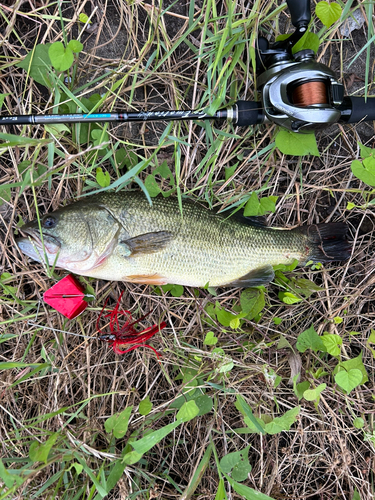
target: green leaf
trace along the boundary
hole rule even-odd
[[[220,461],[220,466],[221,470],[225,473],[230,473],[233,479],[237,481],[243,481],[247,479],[248,475],[251,471],[251,466],[249,462],[248,455],[250,446],[247,446],[244,450],[235,452],[229,453],[223,457]]]
[[[89,17],[83,12],[82,11],[79,15],[79,21],[84,24],[85,24],[89,21],[89,24],[91,24],[91,20],[90,22],[89,19]]]
[[[244,208],[244,216],[249,217],[258,215],[258,213],[260,205],[258,197],[255,191],[254,190],[251,195]]]
[[[151,174],[146,177],[144,184],[148,192],[151,197],[155,197],[159,195],[161,191],[158,184],[155,179],[154,175]]]
[[[100,128],[96,128],[91,131],[91,137],[93,141],[94,146],[100,146],[103,144],[101,151],[105,150],[106,146],[105,143],[109,142],[109,137],[108,133],[104,131]]]
[[[261,423],[258,421],[261,419],[259,419],[254,416],[252,411],[249,405],[245,402],[244,398],[241,395],[237,395],[235,406],[240,412],[244,417],[248,418],[251,423],[252,423],[254,427],[256,432],[258,432],[262,434],[266,434],[265,433],[263,426],[263,422]]]
[[[45,44],[40,44],[36,45],[34,51],[30,51],[24,59],[20,62],[15,65],[27,71],[28,75],[32,78],[38,83],[50,88],[52,88],[53,84],[48,76],[48,72],[47,71],[48,67],[51,67],[51,61],[49,55],[49,48],[52,44],[49,43]]]
[[[220,373],[226,373],[232,370],[232,369],[234,365],[233,361],[228,361],[230,362],[226,362],[220,365],[219,372]]]
[[[169,284],[165,285],[162,285],[161,287],[165,293],[169,291],[173,297],[181,297],[184,293],[184,288],[182,285]]]
[[[36,368],[42,369],[51,366],[47,363],[34,363],[28,364],[30,363],[16,362],[0,362],[0,370],[6,369],[23,368],[29,368],[27,367],[33,368],[38,367]]]
[[[151,433],[137,441],[131,443],[136,452],[143,455],[145,453],[158,443],[171,432],[183,422],[181,420],[177,420]]]
[[[353,494],[353,496],[351,500],[361,500],[361,498],[357,489],[356,488]]]
[[[175,419],[184,421],[185,422],[189,421],[195,418],[199,413],[199,409],[197,405],[194,400],[192,400],[184,403],[178,412]]]
[[[303,396],[307,401],[313,401],[317,400],[320,396],[321,392],[326,389],[327,386],[324,382],[317,387],[313,389],[308,389],[304,391]]]
[[[190,370],[186,370],[184,373],[182,383],[183,387],[184,386],[182,390],[183,393],[189,393],[192,397],[195,392],[195,387],[197,387],[198,383],[196,377],[196,373],[195,371],[191,372]]]
[[[299,351],[303,353],[308,349],[310,349],[315,352],[321,351],[322,352],[326,352],[326,349],[321,337],[317,334],[313,326],[303,332],[298,336],[296,346]]]
[[[265,425],[265,431],[269,434],[273,435],[279,433],[283,431],[289,431],[291,427],[295,422],[300,411],[300,407],[298,406],[293,408],[280,417],[277,417],[270,422]]]
[[[313,50],[316,54],[317,53],[319,48],[320,42],[318,35],[309,31],[307,31],[302,37],[292,48],[292,53],[294,54],[302,50],[309,49]]]
[[[0,477],[3,482],[8,489],[12,488],[14,484],[21,485],[23,482],[23,478],[18,475],[21,471],[9,469],[17,473],[11,474],[5,467],[2,460],[0,460]],[[3,492],[2,488],[0,492]]]
[[[214,345],[217,343],[218,339],[214,334],[214,332],[210,331],[206,334],[204,341],[204,345]]]
[[[339,356],[341,351],[340,347],[342,344],[342,340],[340,336],[335,334],[331,334],[325,333],[324,334],[321,338],[322,341],[326,349],[326,353],[327,351],[331,356],[335,356],[335,357]]]
[[[225,490],[224,478],[220,478],[219,483],[214,500],[227,500],[227,496]]]
[[[294,259],[293,263],[292,261],[292,264],[285,265],[285,264],[274,265],[273,267],[274,271],[278,271],[289,272],[294,270],[297,266],[299,262],[297,259]],[[288,281],[287,279],[286,281]]]
[[[227,311],[223,308],[222,309],[219,303],[220,302],[216,302],[215,308],[215,312],[217,317],[217,319],[220,323],[222,325],[227,327],[230,326],[231,321],[237,316]]]
[[[264,215],[268,212],[274,213],[276,210],[276,202],[278,198],[277,196],[270,196],[268,197],[264,197],[260,199],[260,205],[258,213],[260,216]]]
[[[241,308],[247,319],[251,320],[255,318],[262,310],[265,306],[265,302],[264,291],[260,289],[249,288],[244,290],[241,294],[240,299]]]
[[[212,410],[213,406],[213,399],[207,395],[200,395],[202,396],[194,397],[194,400],[199,410],[198,416],[200,416],[204,415],[208,413]]]
[[[0,109],[2,108],[5,98],[5,97],[9,95],[9,93],[5,94],[0,93]]]
[[[329,3],[325,1],[321,1],[317,3],[315,11],[317,16],[326,27],[328,28],[338,20],[341,16],[342,12],[342,8],[338,3],[334,2]]]
[[[70,40],[67,46],[73,53],[80,53],[83,49],[83,45],[80,41],[72,39],[73,40]]]
[[[67,469],[68,471],[71,470],[73,468],[74,468],[77,474],[77,475],[81,474],[83,470],[83,466],[80,464],[76,462],[75,462],[70,465],[71,466]]]
[[[235,172],[236,169],[238,165],[238,163],[235,164],[235,165],[231,167],[227,167],[224,169],[225,177],[225,181],[226,181],[232,177]]]
[[[350,202],[348,202],[346,208],[348,210],[353,210],[351,209],[355,208],[356,205],[354,203]]]
[[[119,481],[122,476],[127,464],[124,463],[123,460],[116,460],[112,466],[110,470],[110,473],[106,480],[106,491],[109,493],[116,485]],[[98,494],[95,498],[97,499],[101,498]]]
[[[375,150],[369,147],[367,147],[360,143],[358,143],[360,148],[360,155],[362,159],[363,159],[367,158],[371,156],[375,156]]]
[[[54,433],[49,437],[45,443],[40,443],[37,441],[32,442],[30,446],[29,453],[29,458],[34,462],[44,462],[46,465],[47,463],[48,456],[51,449],[55,443],[58,437],[58,433]]]
[[[97,167],[96,172],[96,180],[101,187],[106,187],[110,185],[110,176],[108,172],[106,171],[104,172],[101,167]]]
[[[372,156],[363,160],[363,163],[358,160],[354,160],[351,164],[351,168],[353,175],[366,184],[372,187],[375,187],[375,171],[372,167],[375,160]],[[367,160],[367,166],[364,164]]]
[[[316,139],[314,133],[295,133],[287,130],[281,129],[276,135],[275,141],[276,145],[281,152],[285,154],[296,156],[302,156],[310,154],[316,156],[320,156],[317,146]]]
[[[256,192],[252,192],[252,193],[244,208],[244,216],[250,217],[253,216],[260,216],[264,215],[268,212],[274,213],[276,209],[275,204],[278,197],[274,196],[264,197],[259,200]]]
[[[68,47],[65,48],[62,42],[55,42],[49,46],[48,54],[51,62],[54,68],[58,71],[65,71],[69,69],[72,65],[74,61],[74,56],[72,50]]]
[[[303,300],[290,292],[278,292],[278,296],[280,300],[286,304],[290,305],[301,302]]]
[[[135,463],[136,463],[142,458],[143,454],[144,453],[139,453],[133,450],[133,451],[130,452],[124,455],[123,460],[122,460],[125,465],[132,465]]]
[[[274,499],[258,491],[243,484],[241,484],[235,481],[226,474],[224,474],[228,481],[232,487],[243,499],[248,500],[274,500]]]
[[[360,429],[364,427],[365,423],[364,419],[360,417],[358,417],[354,419],[353,424],[355,428]]]
[[[129,420],[133,406],[129,406],[123,411],[112,416],[105,421],[105,429],[107,433],[113,432],[114,438],[121,438],[127,433]]]
[[[305,391],[309,390],[310,384],[308,381],[304,381],[295,385],[294,391],[299,401],[301,400],[304,395]],[[298,376],[299,375],[295,376],[298,377]]]
[[[166,161],[164,161],[153,171],[154,175],[159,174],[162,178],[167,179],[172,179],[173,177],[172,173]]]
[[[237,316],[231,320],[229,325],[230,327],[231,328],[235,330],[239,328],[240,326],[240,318],[241,317]]]
[[[5,184],[1,185],[0,186],[0,195],[1,201],[9,202],[11,199],[11,188],[9,187]]]
[[[317,285],[313,282],[310,280],[302,278],[297,278],[293,279],[294,284],[302,290],[306,295],[306,291],[322,291],[323,289],[321,286]]]
[[[202,479],[207,469],[210,465],[210,461],[213,449],[213,445],[211,442],[207,447],[203,456],[195,466],[193,474],[189,477],[189,481],[187,486],[182,493],[180,488],[178,492],[183,494],[178,496],[178,498],[186,500],[194,499],[201,495],[194,494],[199,486],[201,488]]]
[[[348,371],[343,370],[338,372],[335,376],[335,380],[338,385],[349,394],[353,389],[361,384],[362,378],[362,372],[358,369],[351,369]]]
[[[342,362],[340,362],[337,366],[334,371],[334,373],[336,373],[341,369],[339,368],[343,368],[347,371],[351,370],[352,369],[357,369],[361,371],[362,375],[362,379],[361,384],[365,384],[368,380],[368,375],[365,366],[363,365],[362,356],[362,351],[358,356],[349,360]]]
[[[44,125],[45,130],[50,133],[58,137],[62,135],[66,132],[70,132],[70,128],[66,125],[62,123],[55,123],[57,124]]]
[[[153,406],[148,395],[146,398],[140,402],[139,407],[139,413],[144,416],[149,414],[151,411]]]

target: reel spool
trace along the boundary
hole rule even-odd
[[[291,101],[295,106],[302,107],[317,105],[328,105],[329,103],[328,90],[325,82],[320,80],[297,84],[291,92]]]

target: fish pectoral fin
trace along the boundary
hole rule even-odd
[[[139,254],[145,254],[154,253],[159,251],[166,247],[173,238],[173,233],[166,231],[161,231],[157,232],[152,232],[139,235],[133,238],[118,242],[123,250],[124,257],[133,256]]]
[[[267,265],[260,268],[255,269],[243,276],[234,281],[229,283],[224,286],[252,287],[263,285],[265,285],[269,283],[273,280],[274,276],[274,271],[271,265]]]

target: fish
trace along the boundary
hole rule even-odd
[[[270,284],[274,277],[273,266],[281,264],[290,265],[297,260],[300,264],[348,260],[351,253],[351,245],[347,238],[348,226],[342,222],[317,224],[289,229],[271,228],[266,225],[263,218],[246,217],[238,213],[230,216],[226,213],[208,209],[199,203],[182,198],[182,210],[176,197],[157,197],[152,200],[152,206],[141,191],[124,191],[115,193],[105,192],[89,196],[41,217],[41,232],[37,221],[28,222],[21,229],[22,236],[15,240],[19,248],[29,258],[77,274],[104,280],[121,281],[152,285],[175,284],[196,287],[250,287]]]

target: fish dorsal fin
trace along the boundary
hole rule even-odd
[[[123,256],[126,257],[133,256],[139,254],[145,254],[154,253],[159,251],[166,247],[173,238],[173,233],[166,231],[155,232],[145,233],[129,239],[120,241],[119,243],[122,249]]]
[[[245,224],[250,225],[254,227],[268,227],[267,224],[266,217],[264,216],[244,216],[242,212],[239,212],[234,215],[237,221],[238,221]]]
[[[243,215],[242,214],[242,218],[244,222],[250,225],[258,227],[268,227],[267,221],[265,216],[251,216],[247,217]]]
[[[253,287],[262,285],[266,285],[272,281],[274,277],[274,273],[273,269],[271,265],[267,265],[260,268],[250,271],[250,272],[234,281],[227,284],[224,286],[249,287]]]

